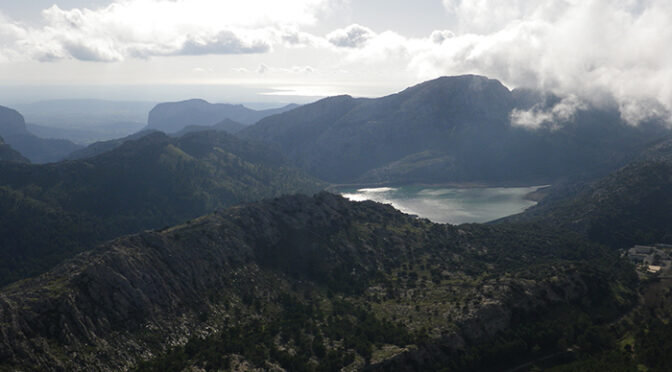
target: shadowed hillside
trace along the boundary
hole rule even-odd
[[[373,99],[358,99],[347,96],[331,97],[263,120],[239,133],[242,137],[266,142],[278,147],[292,163],[318,177],[332,182],[397,183],[475,182],[496,183],[541,184],[565,177],[588,177],[601,174],[625,163],[653,138],[658,138],[665,130],[657,127],[635,128],[623,123],[617,108],[580,108],[564,122],[532,129],[511,125],[512,110],[552,110],[560,99],[529,91],[510,91],[498,81],[479,76],[467,75],[441,78],[426,82],[389,96]]]
[[[580,343],[587,351],[591,346],[581,340],[584,334],[628,308],[631,300],[632,271],[609,252],[574,237],[541,230],[533,232],[510,227],[461,226],[437,225],[401,214],[390,207],[370,202],[356,203],[323,192],[315,197],[291,196],[229,209],[172,228],[116,239],[64,263],[42,276],[5,287],[0,296],[0,367],[51,370],[115,370],[138,366],[138,370],[231,369],[339,370],[343,368],[383,370],[436,369],[439,364],[448,370],[502,369],[532,356],[561,351],[563,343]]]
[[[221,207],[283,194],[301,192],[311,193],[321,189],[320,183],[285,165],[281,156],[262,147],[245,142],[224,133],[200,132],[177,138],[171,138],[161,133],[153,133],[134,141],[129,141],[111,151],[93,158],[45,165],[32,165],[5,163],[0,164],[0,198],[5,207],[0,210],[3,244],[0,248],[0,283],[38,273],[58,262],[62,258],[84,249],[89,249],[93,243],[120,235],[177,223],[210,212]]]
[[[625,248],[637,244],[672,243],[672,184],[672,140],[663,140],[647,149],[637,159],[609,175],[592,183],[571,184],[559,189],[545,201],[522,214],[503,219],[506,221],[531,222],[565,228],[585,234],[591,239],[618,248]]]

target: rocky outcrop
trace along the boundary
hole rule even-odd
[[[29,163],[30,161],[24,157],[17,151],[16,151],[9,145],[3,142],[5,141],[0,136],[0,161],[4,161],[24,163]]]
[[[38,163],[54,162],[62,159],[71,152],[82,147],[66,140],[40,138],[29,132],[26,128],[24,117],[17,111],[6,107],[0,106],[0,134],[5,140],[11,146],[33,162]]]
[[[528,243],[530,249],[516,248],[506,243],[496,244],[504,236],[516,242],[515,233],[475,226],[458,228],[446,225],[437,225],[401,214],[390,207],[370,202],[354,203],[332,194],[322,193],[313,197],[299,196],[285,197],[223,211],[191,221],[181,226],[117,239],[64,263],[42,276],[12,284],[0,293],[0,367],[49,371],[70,370],[124,370],[174,345],[185,343],[189,336],[221,330],[221,319],[263,318],[254,309],[278,306],[278,295],[289,288],[321,288],[315,295],[328,290],[345,299],[375,303],[367,297],[371,289],[389,282],[385,273],[401,272],[415,262],[412,257],[431,257],[432,266],[452,277],[450,284],[411,286],[400,281],[391,289],[388,307],[411,329],[418,325],[401,311],[410,296],[428,302],[434,297],[455,293],[465,305],[461,309],[448,303],[446,315],[437,313],[430,319],[444,336],[440,339],[457,348],[487,340],[518,322],[516,314],[522,312],[544,313],[544,309],[559,303],[567,304],[586,296],[590,292],[577,266],[557,262],[558,249],[548,249],[552,263],[541,256],[534,261],[554,272],[553,278],[530,279],[493,277],[474,286],[476,275],[467,273],[488,262],[496,271],[499,254],[522,263],[499,268],[508,273],[520,272],[526,266],[523,254],[555,244],[546,239]],[[235,311],[228,306],[243,306],[245,296],[250,304],[244,311]]]

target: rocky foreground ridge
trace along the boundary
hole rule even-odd
[[[629,270],[614,256],[596,246],[566,235],[509,226],[439,225],[407,216],[390,207],[370,202],[354,203],[326,192],[313,197],[289,196],[225,210],[187,222],[181,226],[119,238],[69,260],[43,275],[12,284],[0,290],[0,370],[82,371],[128,370],[147,360],[141,367],[150,369],[167,355],[186,355],[168,369],[196,366],[214,370],[213,357],[227,368],[233,364],[266,370],[300,370],[299,366],[320,370],[349,366],[353,369],[402,368],[410,361],[416,366],[486,343],[559,308],[584,313],[597,323],[613,315],[602,310],[628,307]],[[271,336],[251,349],[242,346],[225,355],[206,357],[179,349],[182,344],[194,345],[195,340],[216,340],[246,324],[256,324]],[[298,307],[306,317],[290,330],[284,326],[292,323],[291,309]],[[385,333],[366,335],[372,324],[395,330],[395,335]],[[351,324],[352,332],[336,333],[332,324]],[[342,306],[352,307],[351,315],[337,312]],[[547,344],[537,345],[545,352]]]

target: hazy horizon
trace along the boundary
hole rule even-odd
[[[6,89],[0,96],[4,104],[59,98],[90,98],[162,101],[201,98],[216,102],[309,102],[321,97],[342,94],[365,97],[383,96],[436,77],[473,73],[499,80],[509,88],[524,87],[546,90],[567,98],[555,111],[529,113],[526,119],[533,124],[560,111],[573,110],[592,103],[615,102],[625,120],[634,125],[650,119],[672,120],[672,56],[667,49],[672,36],[672,2],[661,0],[593,0],[581,2],[570,0],[461,1],[457,0],[387,1],[315,0],[224,2],[212,0],[39,0],[28,2],[0,1],[0,81]]]

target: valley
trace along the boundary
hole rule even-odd
[[[474,74],[435,79],[380,98],[329,97],[312,103],[262,110],[195,99],[154,105],[142,130],[82,146],[51,147],[65,142],[37,136],[18,111],[4,107],[0,113],[0,156],[0,370],[81,371],[408,371],[597,370],[604,365],[613,370],[667,370],[672,364],[663,356],[670,330],[669,280],[632,262],[640,257],[649,267],[666,259],[624,252],[636,245],[672,244],[671,141],[663,122],[631,127],[614,107],[585,105],[561,126],[531,130],[512,125],[512,112],[532,107],[552,109],[562,99],[548,93],[508,88],[498,81]],[[44,146],[24,147],[17,136]]]

